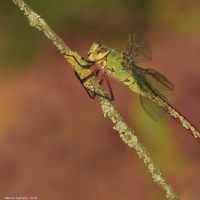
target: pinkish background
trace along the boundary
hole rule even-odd
[[[34,196],[41,200],[78,200],[82,199],[109,200],[133,199],[144,200],[166,199],[162,188],[154,183],[149,172],[134,150],[126,146],[119,137],[118,133],[112,129],[113,125],[108,118],[104,118],[97,99],[91,100],[87,95],[79,82],[74,75],[71,67],[47,38],[39,31],[30,27],[22,13],[10,0],[2,3],[1,9],[0,50],[0,193],[0,198],[20,196]],[[117,49],[123,49],[128,41],[128,36],[131,31],[135,30],[141,33],[151,45],[153,53],[152,61],[139,65],[146,68],[153,68],[165,75],[175,86],[175,90],[171,92],[166,92],[169,102],[189,119],[200,130],[200,11],[200,1],[179,0],[162,2],[156,0],[130,1],[111,0],[107,1],[59,1],[26,1],[30,6],[43,17],[61,38],[75,51],[85,57],[90,46],[96,40]],[[116,99],[114,104],[129,124],[134,129],[157,163],[165,177],[174,189],[180,196],[182,200],[195,200],[200,198],[199,192],[200,188],[200,144],[182,127],[168,115],[159,122],[152,121],[142,109],[138,96],[117,81],[111,80]]]

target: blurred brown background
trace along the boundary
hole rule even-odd
[[[43,33],[29,26],[22,12],[10,1],[1,1],[0,12],[0,96],[0,199],[10,196],[35,196],[42,200],[68,200],[90,199],[119,200],[146,199],[150,200],[165,199],[163,190],[152,181],[150,174],[145,166],[134,150],[127,147],[121,140],[117,132],[112,129],[112,124],[108,118],[104,118],[98,101],[90,99],[74,75],[71,67]],[[54,1],[50,0],[36,1],[30,1],[26,2],[39,14],[72,49],[85,57],[90,46],[96,40],[117,49],[123,49],[128,41],[128,36],[131,31],[135,30],[141,33],[151,45],[153,53],[152,61],[139,65],[143,67],[153,68],[165,75],[175,86],[175,91],[165,93],[171,104],[187,117],[196,127],[200,129],[200,42],[200,2],[193,0],[160,1],[156,0],[116,0]],[[183,200],[194,200],[199,199],[200,181],[200,144],[169,116],[158,122],[152,121],[142,109],[138,96],[117,81],[111,80],[116,99],[114,104],[130,125],[136,130],[139,137],[151,153],[166,178]]]

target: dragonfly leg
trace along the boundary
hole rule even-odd
[[[110,81],[108,76],[105,72],[105,77],[108,87],[111,97],[111,101],[114,101],[114,95]]]
[[[83,83],[89,79],[90,78],[94,76],[98,77],[98,75],[100,70],[101,69],[97,68],[96,69],[92,71],[89,75],[82,79],[81,78],[82,83]]]
[[[105,72],[104,76],[103,74],[100,80],[100,85],[102,84],[105,78],[106,78],[106,81],[108,85],[110,94],[111,94],[111,98],[107,96],[103,95],[100,94],[85,87],[83,83],[89,79],[90,78],[94,76],[98,77],[98,75],[100,71],[101,70],[97,67],[96,69],[92,71],[89,75],[82,79],[80,77],[76,71],[74,69],[74,72],[76,76],[83,86],[85,90],[90,98],[94,99],[96,96],[97,95],[106,99],[110,101],[114,100],[114,96],[112,90],[110,82]],[[87,61],[83,58],[81,59],[83,59],[89,64],[83,65],[81,65],[74,55],[67,55],[73,57],[74,59],[78,64],[78,65],[84,69],[89,69],[91,67],[96,65],[97,64],[91,61]]]
[[[99,71],[100,73],[100,69],[96,68],[98,69],[96,69],[90,74],[86,77],[82,79],[80,77],[74,69],[74,72],[76,76],[83,86],[89,97],[93,99],[97,96],[96,95],[104,98],[110,101],[113,101],[114,99],[114,97],[110,82],[108,77],[106,73],[103,73],[103,74],[100,80],[99,84],[102,85],[103,82],[106,78],[106,81],[108,85],[110,94],[111,94],[111,98],[107,96],[100,94],[85,87],[83,83],[89,79],[90,78],[94,76],[98,77]]]
[[[94,99],[96,95],[95,92],[91,91],[83,85],[83,81],[82,80],[76,71],[74,69],[74,72],[76,76],[81,83],[83,87],[87,93],[90,98]]]
[[[88,69],[95,65],[96,64],[92,61],[85,60],[86,59],[82,58],[83,59],[88,63],[87,65],[82,65],[77,61],[82,68],[84,69]]]
[[[109,92],[111,97],[108,97],[110,101],[113,101],[114,99],[114,95],[111,85],[108,75],[107,76],[106,72],[103,72],[103,74],[100,80],[99,84],[102,85],[103,81],[106,80],[108,86]]]
[[[94,99],[96,96],[96,95],[104,98],[110,101],[112,100],[108,97],[104,95],[98,93],[94,91],[92,91],[84,86],[83,83],[90,78],[95,75],[96,76],[98,76],[99,72],[99,70],[95,71],[97,72],[95,73],[92,72],[91,74],[84,78],[86,80],[81,79],[80,77],[74,69],[74,72],[76,76],[81,83],[87,93],[90,98]]]
[[[80,64],[80,63],[74,55],[70,55],[63,53],[64,54],[67,56],[71,57],[77,62],[75,63],[79,63],[78,64],[81,68],[88,69],[93,66],[94,66],[95,62],[88,60],[87,60],[82,57],[81,56],[82,60],[83,60],[88,63],[85,65]]]

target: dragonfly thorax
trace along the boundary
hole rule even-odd
[[[105,59],[110,52],[111,51],[110,47],[106,46],[107,45],[102,45],[96,42],[94,42],[90,48],[88,52],[88,57],[90,61],[99,61]]]

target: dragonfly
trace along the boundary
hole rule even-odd
[[[150,116],[149,117],[156,121],[160,120],[163,116],[167,113],[172,117],[182,126],[195,138],[200,142],[200,131],[185,117],[171,105],[170,105],[165,97],[161,93],[162,91],[169,90],[173,90],[174,86],[165,76],[153,69],[147,69],[137,66],[137,63],[145,62],[152,59],[152,54],[151,47],[141,34],[137,32],[131,32],[128,45],[121,51],[113,49],[108,46],[95,42],[91,46],[88,52],[88,59],[91,64],[87,67],[95,66],[96,68],[87,76],[81,80],[82,84],[90,78],[94,76],[98,76],[100,71],[103,73],[99,81],[100,85],[106,80],[110,93],[110,97],[104,96],[111,101],[115,100],[114,99],[114,95],[109,78],[109,76],[113,77],[121,82],[131,90],[139,95],[141,104],[146,113]],[[90,94],[86,87],[85,88],[91,98],[96,98],[97,93]]]

